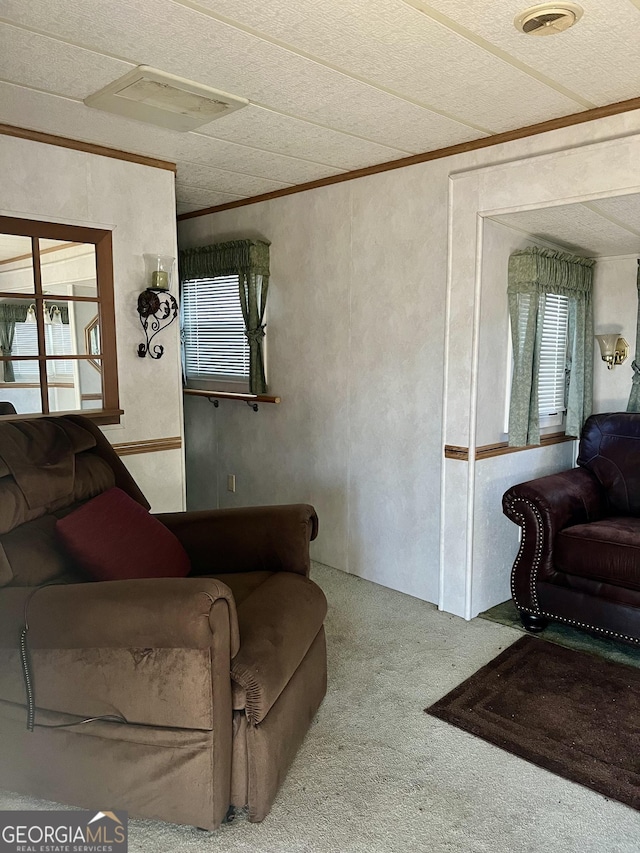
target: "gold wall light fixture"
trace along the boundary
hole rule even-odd
[[[43,313],[44,319],[44,323],[48,325],[61,325],[63,322],[61,309],[57,305],[49,303],[45,303]],[[36,314],[36,305],[33,303],[28,306],[26,317],[24,323],[35,324],[37,323]]]
[[[629,354],[629,345],[627,341],[617,333],[611,334],[603,334],[595,336],[600,348],[602,358],[607,364],[608,369],[611,370],[616,365],[622,364],[627,358]]]

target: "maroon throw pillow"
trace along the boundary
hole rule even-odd
[[[56,522],[57,533],[63,545],[79,566],[97,581],[187,576],[191,568],[188,556],[176,536],[141,505],[119,488],[112,487]]]

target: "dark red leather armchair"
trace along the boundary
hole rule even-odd
[[[550,619],[635,644],[640,644],[640,413],[610,413],[594,415],[587,420],[581,436],[577,468],[513,486],[503,496],[503,512],[522,529],[521,545],[512,570],[511,589],[524,627],[533,632],[543,631]]]

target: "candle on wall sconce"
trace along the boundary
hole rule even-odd
[[[146,271],[145,279],[147,288],[155,290],[169,290],[171,286],[172,273],[174,262],[174,258],[170,256],[164,256],[157,254],[145,254],[144,256]]]
[[[139,294],[137,309],[141,325],[145,334],[145,342],[138,345],[138,355],[142,357],[149,356],[155,359],[161,358],[164,352],[164,345],[151,343],[159,332],[170,325],[178,317],[178,305],[176,300],[169,291],[171,284],[172,272],[175,258],[168,256],[163,256],[156,254],[144,254],[146,273],[146,288]]]
[[[162,289],[169,289],[169,280],[168,273],[163,270],[153,270],[152,275],[151,286],[155,288]]]

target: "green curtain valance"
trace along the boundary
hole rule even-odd
[[[530,247],[512,253],[509,260],[508,283],[508,293],[532,293],[551,292],[567,296],[591,292],[595,260],[540,247]]]
[[[22,323],[26,321],[29,305],[26,301],[18,303],[0,303],[0,323]],[[62,324],[69,325],[69,311],[67,306],[54,303],[45,303],[49,309],[55,304],[60,311]]]
[[[0,303],[0,322],[5,322],[21,323],[25,322],[29,305],[25,302],[20,304],[14,304]]]
[[[269,276],[269,249],[270,243],[266,241],[245,239],[225,242],[179,251],[179,268],[181,281],[225,275],[246,274]]]

